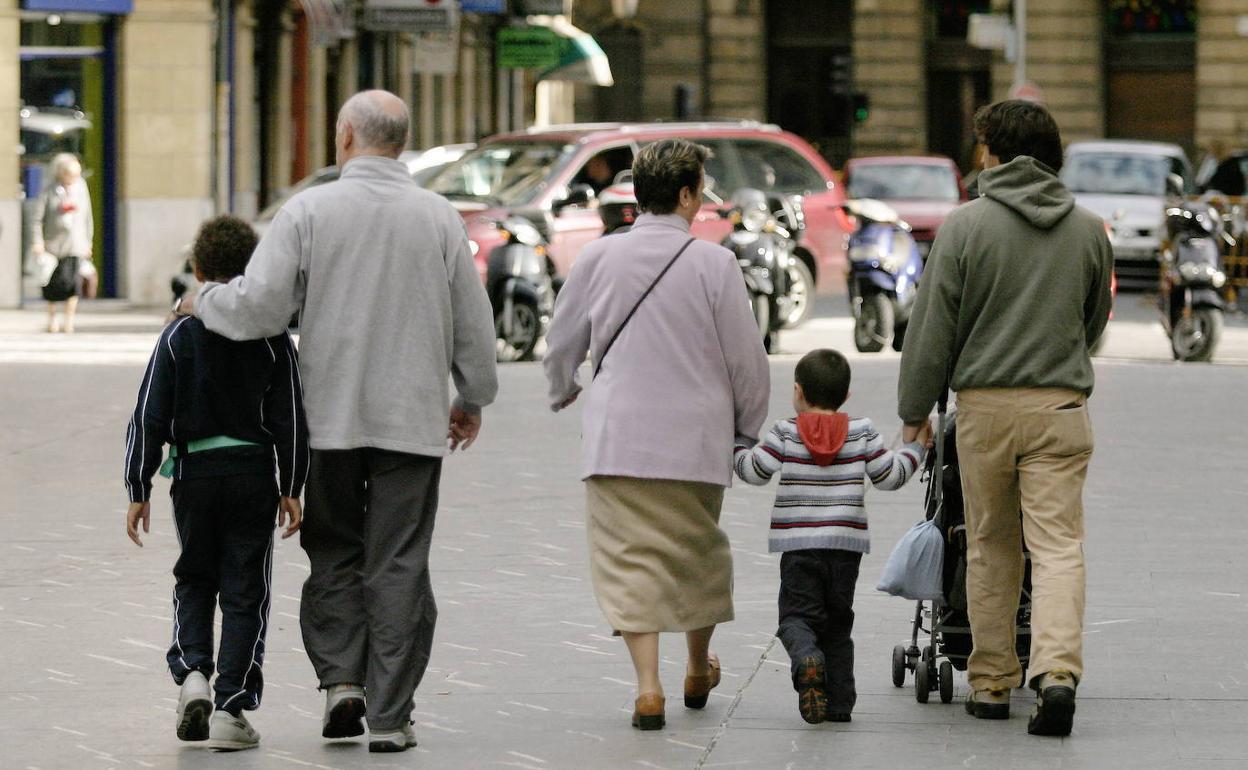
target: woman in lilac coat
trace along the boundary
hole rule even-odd
[[[638,677],[638,694],[632,722],[641,729],[660,729],[665,722],[663,689],[658,677],[659,632],[685,632],[689,654],[684,689],[686,707],[702,708],[720,676],[718,659],[708,649],[716,624],[732,620],[732,563],[728,539],[718,524],[725,487],[731,483],[733,441],[739,436],[752,446],[766,415],[769,390],[768,363],[739,267],[730,250],[690,237],[690,226],[701,206],[707,148],[682,140],[666,140],[645,147],[634,161],[634,184],[641,214],[631,231],[598,240],[584,249],[559,296],[544,362],[554,411],[569,407],[581,392],[577,371],[589,353],[595,377],[583,408],[583,477],[586,482],[591,574],[596,598],[610,625],[625,638]]]

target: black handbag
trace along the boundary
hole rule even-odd
[[[42,294],[45,300],[51,302],[57,302],[64,301],[78,294],[79,268],[79,258],[74,256],[60,257],[57,264],[48,282],[42,289]]]
[[[598,376],[602,368],[606,356],[622,332],[644,301],[679,258],[696,239],[691,237],[677,252],[652,282],[618,327],[603,350],[593,375],[594,380]]]

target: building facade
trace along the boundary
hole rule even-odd
[[[221,211],[252,217],[305,175],[333,162],[334,119],[341,102],[361,88],[385,87],[407,98],[413,109],[413,149],[469,141],[536,123],[734,118],[773,122],[808,139],[838,167],[851,155],[931,152],[950,155],[967,171],[974,163],[971,121],[976,107],[1011,94],[1017,75],[1004,53],[972,47],[967,40],[970,13],[1011,13],[1010,0],[688,0],[464,0],[436,3],[453,17],[384,23],[367,0],[0,0],[0,140],[19,151],[0,155],[0,210],[0,308],[39,296],[21,271],[28,238],[22,204],[42,188],[41,169],[55,151],[70,150],[82,156],[98,222],[94,257],[103,278],[103,293],[141,303],[163,302],[183,249],[204,217]],[[1248,144],[1248,0],[1031,0],[1027,3],[1026,70],[1029,91],[1051,107],[1067,140],[1106,137],[1177,141],[1194,157]],[[614,86],[576,84],[538,70],[500,67],[499,38],[505,28],[519,24],[552,25],[566,33],[567,19],[595,37],[610,61]]]
[[[24,271],[30,238],[29,203],[48,181],[41,175],[53,153],[70,150],[81,157],[92,196],[97,233],[93,257],[101,274],[101,295],[150,305],[168,301],[170,277],[180,270],[184,249],[205,217],[229,211],[249,219],[305,175],[332,163],[336,112],[349,95],[364,88],[387,88],[407,98],[413,110],[413,149],[468,141],[533,123],[538,91],[532,72],[495,67],[495,35],[514,20],[501,0],[470,0],[463,5],[482,12],[459,12],[455,3],[449,22],[422,20],[409,24],[370,22],[368,0],[0,0],[0,137],[19,150],[0,161],[0,177],[13,181],[0,189],[0,308],[38,299],[38,288]],[[573,120],[570,87],[555,82],[543,89],[545,120]],[[556,7],[535,0],[533,9]]]

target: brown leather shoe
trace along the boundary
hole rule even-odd
[[[639,696],[635,702],[635,707],[632,718],[632,726],[644,731],[658,730],[663,728],[665,724],[665,717],[664,713],[665,699],[663,695],[655,693],[646,693]]]
[[[721,682],[721,666],[718,657],[713,653],[708,653],[708,660],[709,674],[696,676],[686,676],[684,684],[684,703],[687,708],[696,709],[701,709],[705,707],[709,698],[709,693]]]

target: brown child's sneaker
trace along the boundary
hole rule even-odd
[[[966,697],[965,708],[967,713],[979,719],[1004,720],[1010,717],[1010,690],[1006,688],[973,691]]]
[[[1075,710],[1075,696],[1076,680],[1068,670],[1054,670],[1036,678],[1033,687],[1037,693],[1035,708],[1028,725],[1028,733],[1032,735],[1061,737],[1070,735],[1072,729]]]
[[[799,701],[799,711],[806,722],[813,724],[823,723],[827,716],[824,664],[818,657],[809,656],[800,660],[796,684]]]

